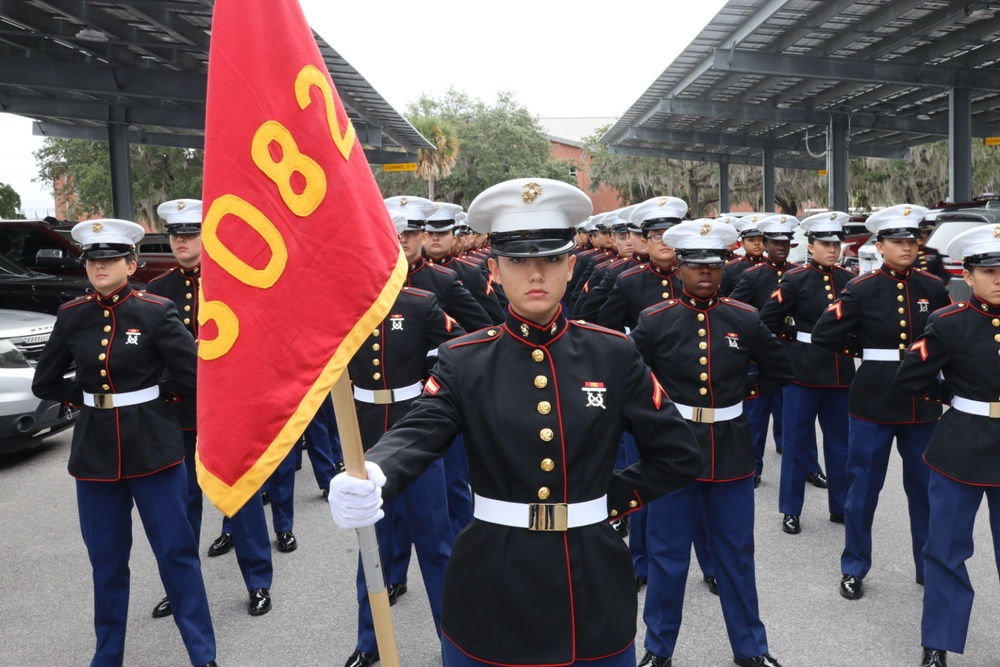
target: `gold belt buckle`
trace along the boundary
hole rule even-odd
[[[566,503],[529,503],[529,530],[538,531],[566,531],[568,527],[568,507]]]
[[[373,390],[374,400],[374,404],[385,405],[394,403],[393,394],[393,390],[382,389],[382,390]]]
[[[995,419],[1000,417],[1000,402],[989,402],[989,417]]]
[[[692,416],[691,421],[699,423],[714,423],[715,419],[715,408],[693,407],[692,410]]]
[[[114,409],[113,398],[113,394],[94,394],[95,407],[99,409]]]

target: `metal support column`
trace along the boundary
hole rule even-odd
[[[774,212],[775,206],[775,165],[773,149],[770,147],[765,147],[763,151],[763,170],[762,175],[763,189],[762,212]]]
[[[132,220],[134,215],[130,166],[130,156],[128,134],[128,128],[124,121],[124,109],[113,106],[107,127],[109,148],[113,210],[114,217],[121,219]]]
[[[721,161],[719,164],[719,213],[729,212],[730,208],[730,204],[729,199],[730,195],[729,184],[729,165],[728,161]]]
[[[971,96],[969,88],[952,88],[949,95],[949,199],[954,202],[969,201],[972,196],[971,108]]]
[[[841,115],[835,115],[831,122],[831,139],[827,154],[828,186],[828,205],[831,210],[847,212],[848,206],[849,154],[849,119]]]

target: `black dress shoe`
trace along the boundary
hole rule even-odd
[[[717,580],[716,575],[703,575],[703,580],[708,586],[710,593],[715,595],[719,595]]]
[[[260,616],[269,612],[273,608],[268,588],[258,588],[253,590],[249,594],[248,613],[252,616]]]
[[[947,655],[946,651],[941,650],[924,648],[921,667],[947,667]]]
[[[845,517],[844,513],[831,513],[829,520],[834,523],[841,524],[845,524]]]
[[[798,534],[801,532],[800,521],[800,516],[785,514],[782,521],[782,530],[788,534]]]
[[[172,608],[168,597],[164,597],[159,604],[155,606],[152,612],[152,618],[160,618],[167,617],[172,615]]]
[[[266,505],[270,503],[270,496],[268,492],[264,491],[261,494],[262,504]]]
[[[672,657],[664,657],[655,655],[648,651],[647,650],[637,667],[671,667],[672,663]]]
[[[840,593],[845,599],[854,600],[860,599],[864,595],[863,588],[863,581],[860,577],[844,574],[840,586]]]
[[[636,590],[637,594],[643,587],[647,585],[648,581],[648,577],[643,577],[635,576]]]
[[[214,660],[201,666],[202,667],[218,667],[217,662]]]
[[[379,656],[378,652],[369,653],[355,650],[351,655],[346,662],[344,667],[371,667],[374,663],[379,662]]]
[[[222,533],[210,546],[207,553],[208,557],[215,557],[223,555],[229,552],[233,546],[233,540],[231,534],[226,533]]]
[[[806,475],[805,480],[815,487],[823,489],[828,488],[827,478],[821,470],[820,472],[811,473]]]
[[[742,667],[781,667],[780,663],[772,656],[768,653],[751,658],[740,658],[734,657],[733,663]]]
[[[387,588],[387,592],[389,600],[390,606],[394,605],[399,597],[403,596],[407,591],[407,583],[401,584],[390,584]]]
[[[276,535],[277,549],[282,552],[287,553],[296,550],[298,546],[297,540],[291,530],[278,532]]]
[[[755,489],[760,486],[761,480],[761,476],[759,475],[755,475],[754,478],[754,487]]]
[[[346,466],[343,461],[339,461],[334,464],[335,470],[335,475],[346,471]]]

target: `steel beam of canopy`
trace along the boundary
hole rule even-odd
[[[949,141],[949,196],[953,202],[967,201],[971,200],[972,160],[970,128],[971,122],[971,99],[970,90],[966,88],[954,88],[950,91],[949,104],[950,111],[949,120],[951,130]]]
[[[95,64],[84,64],[70,63],[56,60],[24,59],[13,57],[0,57],[0,81],[9,86],[21,86],[31,89],[49,89],[61,92],[72,90],[113,98],[130,97],[176,100],[182,102],[204,104],[207,86],[207,74],[176,71],[115,67],[105,63]]]
[[[787,4],[787,0],[770,0],[753,15],[741,23],[739,27],[731,36],[728,41],[729,45],[734,48],[767,21]],[[712,57],[706,57],[699,65],[673,87],[666,97],[672,97],[679,93],[684,91],[694,82],[713,67]],[[643,126],[656,112],[655,104],[652,109],[644,114],[637,124]]]
[[[778,75],[793,78],[845,80],[874,83],[889,83],[920,86],[952,87],[956,86],[981,90],[1000,91],[1000,74],[984,69],[967,69],[920,65],[913,65],[884,62],[861,62],[838,58],[819,58],[807,56],[792,56],[776,54],[765,54],[743,50],[716,49],[714,53],[714,69],[721,71],[731,71],[755,74]]]
[[[719,200],[720,212],[728,212],[730,207],[729,199],[730,195],[729,186],[729,162],[720,160],[719,165]]]
[[[111,105],[99,101],[77,100],[55,97],[6,95],[0,94],[0,103],[7,112],[20,114],[33,117],[45,117],[87,121],[106,122],[110,116]],[[205,118],[205,110],[137,105],[130,105],[125,108],[125,121],[131,125],[198,130],[204,130]]]
[[[848,203],[849,155],[848,147],[849,137],[849,129],[847,125],[847,119],[842,115],[836,115],[832,124],[832,137],[831,144],[828,148],[828,204],[831,209],[837,211],[847,211]]]
[[[696,101],[671,98],[663,98],[657,108],[658,113],[686,116],[719,117],[743,121],[758,121],[827,126],[833,113],[838,112],[810,109],[779,109],[771,106],[756,104],[738,104]],[[851,129],[860,129],[894,131],[906,133],[948,136],[949,129],[946,121],[924,121],[911,118],[859,113],[851,113]],[[972,126],[973,136],[990,136],[997,130],[993,126],[983,123]]]
[[[732,146],[743,148],[764,148],[769,147],[775,150],[795,152],[807,152],[807,147],[803,136],[802,140],[792,139],[772,139],[760,136],[749,136],[739,133],[692,132],[679,130],[659,130],[637,127],[632,127],[627,130],[624,140],[630,139],[665,144],[711,145]],[[893,159],[902,159],[906,152],[905,148],[883,148],[876,146],[864,146],[855,153],[859,156]]]
[[[370,165],[400,164],[405,163],[416,163],[418,159],[417,154],[413,153],[384,150],[366,150],[365,153],[366,158]]]
[[[107,138],[109,145],[112,197],[114,216],[120,219],[132,220],[133,216],[133,206],[129,146],[127,126],[122,123],[112,122],[107,125]]]
[[[612,145],[608,147],[610,153],[625,156],[694,161],[714,163],[725,161],[731,164],[751,165],[759,167],[761,163],[760,155],[738,155],[692,151],[671,150],[617,145]],[[808,159],[792,160],[786,160],[776,159],[773,164],[779,168],[814,170],[822,167],[822,162]]]
[[[776,166],[773,149],[767,148],[763,150],[762,167],[763,195],[762,206],[765,212],[774,212],[775,204],[775,168]]]
[[[194,149],[204,149],[204,136],[158,132],[150,132],[133,129],[128,129],[128,144],[144,144],[148,145]],[[65,125],[36,121],[32,128],[32,134],[38,136],[62,138],[92,141],[108,141],[108,130],[104,127],[94,127],[75,125]]]

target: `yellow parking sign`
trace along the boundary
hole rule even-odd
[[[417,163],[397,163],[395,164],[387,164],[383,165],[384,172],[398,172],[417,171]]]

